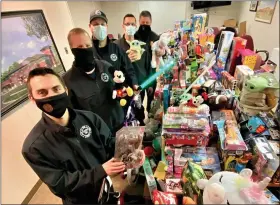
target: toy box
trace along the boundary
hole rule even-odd
[[[192,29],[194,36],[195,40],[197,38],[199,34],[204,33],[205,29],[205,27],[207,15],[206,13],[201,13],[203,14],[194,14],[192,17]]]
[[[242,59],[241,61],[243,65],[247,65],[250,69],[254,70],[255,66],[257,62],[257,54],[253,51],[252,51],[249,49],[241,49],[237,50],[239,51],[239,56],[240,54]]]
[[[225,68],[225,64],[227,60],[229,53],[232,42],[234,35],[234,33],[229,31],[222,31],[218,46],[217,51],[217,62],[218,64],[218,59],[221,58],[224,60],[224,64],[222,66],[223,70]]]
[[[191,31],[192,29],[192,23],[191,19],[186,19],[188,20],[184,20],[180,21],[180,27],[182,32],[184,33],[188,31]]]
[[[201,166],[203,169],[208,178],[209,178],[214,174],[220,171],[221,171],[220,162],[219,157],[217,151],[215,147],[204,147],[206,148],[200,147],[182,147],[183,151],[181,157],[182,158],[186,158],[186,159],[195,163]]]
[[[165,85],[163,89],[163,106],[164,112],[165,114],[170,104],[170,85]]]
[[[152,169],[150,165],[149,159],[147,158],[146,158],[143,165],[145,175],[146,179],[150,194],[151,198],[153,197],[152,192],[155,190],[157,190],[157,186],[155,178],[154,178]]]
[[[237,63],[237,59],[239,52],[237,52],[241,49],[245,49],[245,48],[247,41],[247,40],[240,37],[234,37],[233,40],[232,45],[232,49],[230,54],[229,61],[227,63],[226,67],[226,71],[227,71],[232,75],[234,75]]]
[[[247,167],[247,163],[252,159],[252,153],[248,151],[222,151],[223,166],[225,171],[240,172],[245,168]]]
[[[225,89],[235,90],[237,84],[237,80],[231,75],[226,71],[223,71],[222,74],[222,83]]]
[[[179,178],[180,179],[176,178],[172,178],[170,179],[166,179],[166,192],[170,193],[181,194],[183,193],[181,183],[181,179]]]
[[[232,151],[240,150],[245,151],[248,149],[242,137],[238,127],[237,124],[234,114],[232,110],[221,110],[224,116],[221,116],[221,119],[213,122],[217,127],[219,133],[220,145],[222,150],[234,150]]]
[[[275,141],[269,140],[268,141],[271,147],[277,156],[278,155],[280,154],[280,149],[279,151],[280,147],[279,141]]]
[[[278,198],[274,195],[267,189],[263,190],[265,191],[265,194],[268,199],[269,199],[271,205],[272,204],[280,204],[280,202]]]
[[[241,90],[242,92],[243,83],[244,81],[247,77],[248,76],[254,75],[254,71],[251,70],[248,66],[244,65],[240,65],[236,66],[236,71],[235,69],[234,77],[237,81],[236,92],[236,94],[240,94]]]
[[[255,174],[254,176],[256,180],[261,180],[266,177],[268,177],[272,178],[279,166],[279,158],[275,153],[269,144],[269,143],[265,137],[255,137],[257,138],[252,138],[249,142],[251,148],[253,152],[253,156],[252,163],[253,164],[255,168],[254,172]]]
[[[273,177],[272,178],[271,183],[274,183],[272,184],[276,185],[280,186],[280,168],[279,166]]]

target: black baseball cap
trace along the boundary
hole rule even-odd
[[[97,10],[95,10],[91,12],[90,15],[90,24],[91,22],[91,21],[97,18],[100,18],[103,19],[107,24],[108,20],[105,14],[106,13],[101,12],[103,11]]]

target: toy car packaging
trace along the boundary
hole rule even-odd
[[[114,158],[121,161],[125,163],[127,169],[130,169],[140,167],[143,163],[145,158],[144,155],[143,150],[142,152],[141,147],[142,143],[145,127],[124,127],[116,133],[115,153]]]

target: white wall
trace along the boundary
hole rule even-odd
[[[155,32],[159,33],[173,28],[175,20],[181,20],[187,18],[189,18],[191,14],[201,13],[205,11],[201,10],[193,10],[190,1],[132,1],[120,2],[116,1],[112,2],[105,2],[101,2],[101,6],[102,10],[107,16],[109,20],[109,33],[113,33],[116,38],[118,33],[123,33],[121,25],[124,14],[131,13],[135,15],[138,22],[140,12],[143,10],[148,10],[151,12],[153,20],[152,24],[152,28]],[[233,18],[236,19],[238,15],[240,2],[232,2],[232,6],[227,6],[211,8],[209,10],[210,17],[209,20],[209,26],[222,26],[224,21],[225,20]]]
[[[89,18],[90,14],[93,10],[97,9],[101,10],[101,3],[97,1],[68,1],[67,3],[72,16],[73,22],[75,27],[79,27],[84,29],[89,32],[90,32],[89,27]]]
[[[40,118],[41,113],[33,104],[26,102],[2,118],[2,154],[1,152],[2,160],[2,174],[1,178],[2,188],[2,204],[21,204],[24,199],[38,180],[37,176],[25,161],[21,154],[21,150],[24,139]],[[42,9],[44,13],[50,29],[65,67],[68,70],[72,64],[73,58],[71,52],[67,55],[64,50],[64,47],[68,47],[67,36],[68,31],[73,28],[73,25],[68,7],[66,2],[52,1],[35,1],[31,2],[25,1],[18,2],[14,1],[1,2],[2,11],[34,10]]]
[[[188,18],[190,18],[191,14],[206,13],[208,14],[208,27],[218,27],[222,26],[225,20],[232,19],[237,19],[239,15],[241,2],[238,2],[232,1],[232,4],[227,6],[213,7],[206,10],[203,9],[195,10],[191,6],[191,1],[187,1],[186,16]]]
[[[272,52],[273,48],[279,48],[279,1],[276,6],[271,24],[255,21],[255,12],[251,12],[249,11],[250,1],[244,1],[241,6],[240,9],[239,21],[241,22],[243,21],[247,21],[247,34],[252,36],[252,37],[254,41],[254,45],[255,49],[263,50],[267,50],[268,52]]]

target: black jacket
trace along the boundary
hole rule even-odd
[[[111,134],[107,126],[101,118],[91,112],[68,109],[71,119],[69,123],[70,126],[64,127],[54,123],[50,118],[43,114],[41,119],[35,126],[24,141],[22,152],[24,158],[43,182],[47,184],[51,191],[66,203],[75,204],[92,204],[97,203],[102,181],[107,175],[101,164],[112,158],[114,152],[115,142],[115,138]]]
[[[129,86],[138,85],[138,83],[136,75],[133,67],[130,60],[125,52],[117,45],[111,40],[107,37],[107,44],[104,48],[99,48],[99,41],[97,40],[92,39],[93,43],[98,55],[98,58],[104,60],[108,62],[117,70],[121,70],[125,75],[126,81]]]
[[[145,48],[145,51],[142,55],[140,60],[133,62],[132,63],[133,66],[137,77],[138,79],[139,84],[143,83],[151,74],[152,72],[151,62],[150,60],[148,50],[147,52]],[[123,35],[123,37],[114,42],[115,43],[126,52],[126,51],[130,49],[130,47],[129,45]],[[141,46],[144,48],[146,47],[145,46]]]
[[[86,110],[91,111],[96,114],[100,116],[105,122],[113,133],[123,126],[124,118],[124,112],[118,100],[112,99],[114,84],[112,77],[113,69],[110,64],[104,61],[100,60],[95,60],[96,64],[95,72],[96,78],[94,79],[89,75],[84,72],[80,69],[74,66],[69,70],[66,73],[63,77],[69,92],[69,94],[73,108],[82,110]],[[101,79],[105,72],[109,78],[107,83]]]

